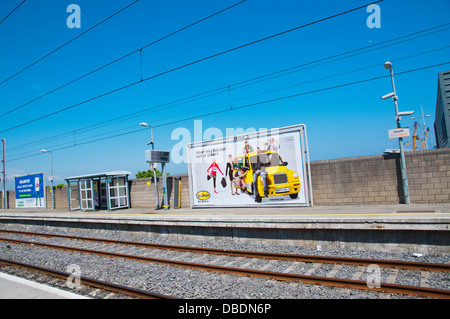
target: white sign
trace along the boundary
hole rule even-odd
[[[390,140],[391,139],[398,138],[409,137],[410,136],[410,132],[409,128],[398,128],[396,129],[392,129],[388,130]]]

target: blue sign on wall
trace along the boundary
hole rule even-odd
[[[24,176],[15,177],[15,200],[16,208],[46,208],[46,199],[45,192],[44,173],[38,173]]]

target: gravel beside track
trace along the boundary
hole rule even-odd
[[[179,298],[190,298],[201,299],[205,298],[230,299],[262,298],[269,299],[343,299],[354,298],[358,299],[397,298],[419,298],[414,296],[391,294],[382,294],[373,291],[357,290],[263,279],[210,272],[153,263],[131,261],[121,258],[110,258],[94,255],[63,251],[34,246],[0,242],[0,257],[67,272],[67,267],[72,264],[79,265],[83,276],[116,283]],[[339,250],[322,251],[296,246],[283,246],[259,245],[218,241],[203,241],[183,240],[164,237],[152,237],[144,235],[86,230],[75,230],[71,229],[1,225],[0,229],[17,230],[132,241],[139,241],[160,244],[243,250],[298,254],[321,255],[360,258],[403,260],[436,263],[450,263],[450,257],[423,256],[418,258],[411,254],[391,254],[374,252]],[[279,272],[286,271],[303,274],[312,270],[313,264],[288,261],[278,261],[274,262],[260,259],[200,254],[150,249],[128,246],[118,246],[115,251],[126,254],[180,260],[198,263],[212,263],[217,265],[255,269]],[[337,278],[351,278],[359,267],[343,265],[335,270],[332,264],[323,264],[312,273],[318,276],[327,276],[333,269]],[[81,247],[85,245],[92,249],[111,249],[112,245],[95,244],[65,239],[39,237],[36,241],[62,245]],[[395,280],[395,284],[412,285],[420,285],[420,271],[408,270],[398,270]],[[433,288],[450,289],[450,274],[438,272],[428,277],[428,285]],[[391,270],[381,268],[381,281],[386,282],[391,276]],[[98,298],[105,298],[105,294],[93,295],[92,291],[82,290],[74,292]],[[0,237],[28,240],[33,239],[2,233]],[[369,274],[364,268],[361,272],[359,280],[365,280]],[[0,267],[0,271],[14,272],[11,267]]]

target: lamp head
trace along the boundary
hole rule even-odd
[[[388,62],[385,62],[384,67],[387,69],[392,69],[392,63],[390,61],[386,61]]]

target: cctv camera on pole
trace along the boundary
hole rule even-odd
[[[398,98],[395,93],[396,92],[392,92],[392,93],[387,94],[381,97],[381,99],[385,100],[391,98],[391,97],[398,100]]]

